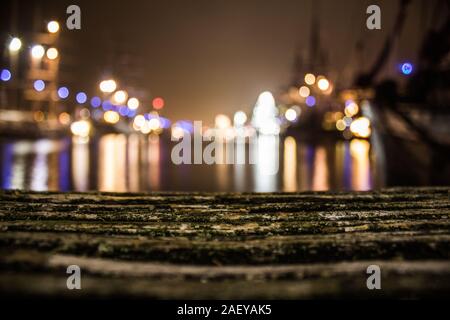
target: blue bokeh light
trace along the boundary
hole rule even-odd
[[[129,109],[128,112],[127,117],[130,118],[134,117],[136,114],[136,110],[133,110]]]
[[[129,111],[129,110],[127,106],[122,106],[124,105],[118,107],[118,111],[121,116],[127,116]]]
[[[87,96],[84,92],[80,92],[78,93],[77,93],[76,97],[76,101],[80,104],[84,104],[87,100]]]
[[[43,91],[45,88],[45,82],[42,80],[36,80],[33,85],[35,90],[39,92]]]
[[[92,107],[95,108],[99,108],[102,103],[101,99],[98,97],[96,96],[92,98],[90,102]]]
[[[102,107],[104,111],[108,111],[113,109],[113,105],[112,104],[109,100],[105,100],[104,102],[103,100]]]
[[[306,99],[306,105],[310,107],[312,107],[316,104],[316,100],[314,96],[308,96]]]
[[[12,76],[10,71],[7,69],[3,69],[1,72],[0,77],[2,81],[6,82],[10,80]]]
[[[406,62],[401,65],[401,72],[405,75],[410,75],[413,71],[413,65],[411,63],[407,62]]]
[[[170,120],[166,118],[162,117],[160,117],[159,120],[162,128],[165,129],[169,128],[171,124]]]
[[[67,87],[61,87],[59,88],[57,93],[58,93],[59,98],[64,99],[66,99],[69,95],[69,91]]]

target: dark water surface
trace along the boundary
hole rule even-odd
[[[317,143],[306,143],[292,137],[277,137],[276,140],[261,141],[261,147],[256,154],[256,164],[234,165],[226,164],[176,165],[171,162],[171,151],[174,143],[167,139],[156,137],[145,137],[141,135],[108,134],[86,141],[82,141],[76,138],[68,138],[57,140],[42,139],[36,140],[0,140],[1,154],[1,189],[23,189],[41,191],[47,190],[58,191],[84,191],[93,190],[123,192],[150,191],[290,191],[317,190],[370,190],[384,186],[384,172],[369,141],[364,140],[340,141],[332,141]]]

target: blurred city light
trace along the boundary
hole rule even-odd
[[[87,96],[84,92],[80,92],[78,93],[77,93],[76,97],[76,101],[80,104],[84,104],[87,100]]]
[[[225,129],[230,127],[231,125],[231,121],[229,117],[223,114],[220,114],[215,117],[215,127],[219,129]]]
[[[113,107],[112,103],[108,100],[106,100],[102,102],[102,107],[104,111],[108,111],[112,109]]]
[[[240,127],[242,126],[246,123],[247,119],[247,116],[245,112],[241,111],[237,111],[234,115],[233,122],[234,120],[234,124],[236,127]]]
[[[306,86],[302,86],[301,88],[300,86],[299,92],[300,96],[304,98],[307,98],[310,94],[310,89]]]
[[[322,79],[319,79],[317,84],[318,88],[322,91],[327,91],[329,89],[330,85],[329,81],[325,78],[320,78]]]
[[[60,27],[58,22],[56,21],[51,21],[47,24],[47,28],[48,32],[53,33],[57,33],[59,31]]]
[[[10,71],[8,69],[4,69],[1,71],[0,78],[1,80],[5,82],[10,80],[12,76]]]
[[[22,43],[20,39],[16,37],[15,37],[10,41],[9,46],[9,50],[13,52],[17,52],[18,51],[21,49]]]
[[[316,100],[314,96],[309,96],[307,97],[305,102],[307,106],[312,107],[316,104]]]
[[[104,93],[111,93],[115,91],[117,87],[117,85],[115,81],[111,79],[109,80],[107,80],[101,81],[99,86],[100,90]]]
[[[50,48],[48,49],[46,54],[48,59],[53,60],[57,58],[59,53],[58,54],[58,50],[55,48]]]
[[[41,122],[45,120],[45,116],[43,112],[39,110],[33,113],[33,117],[36,122]]]
[[[104,118],[105,122],[113,124],[117,123],[120,119],[120,114],[114,111],[108,111],[104,113]]]
[[[32,57],[36,59],[40,59],[44,56],[45,52],[45,50],[43,46],[41,45],[36,45],[32,47],[31,52]]]
[[[127,104],[128,108],[131,108],[129,109],[134,110],[138,108],[140,103],[138,99],[133,97],[129,99]]]
[[[168,129],[170,127],[171,123],[169,119],[162,117],[160,117],[159,119],[161,127],[161,128],[166,129]]]
[[[39,92],[43,91],[45,88],[45,82],[42,80],[36,80],[33,85],[34,89]]]
[[[412,73],[413,69],[413,65],[411,63],[407,62],[406,62],[401,65],[401,72],[405,75],[410,75]]]
[[[265,91],[259,95],[255,106],[253,111],[252,124],[261,134],[268,135],[275,135],[279,134],[280,130],[280,126],[277,118],[278,110],[275,104],[275,100],[271,92]]]
[[[359,106],[354,102],[350,102],[345,108],[344,110],[345,114],[347,117],[351,117],[355,115],[359,112]]]
[[[90,117],[90,112],[88,108],[84,108],[79,111],[79,115],[81,119],[89,119]]]
[[[92,97],[90,103],[93,108],[98,108],[101,104],[102,102],[100,98],[96,96],[94,97]]]
[[[113,96],[113,103],[117,105],[117,104],[121,104],[125,103],[128,97],[128,95],[126,91],[122,90],[119,90],[115,92]]]
[[[71,130],[72,134],[79,137],[84,137],[82,138],[88,137],[90,132],[91,128],[90,122],[89,122],[85,120],[82,120],[74,122],[71,125]]]
[[[285,117],[288,121],[293,122],[296,120],[297,120],[297,113],[293,108],[289,108],[285,113]]]
[[[351,123],[350,128],[351,131],[355,136],[363,138],[367,138],[369,137],[371,133],[370,124],[370,120],[364,117],[361,117],[356,119]]]
[[[344,131],[346,128],[347,127],[345,121],[342,119],[341,119],[336,122],[336,126],[337,130],[342,131]]]
[[[306,84],[311,85],[315,84],[316,78],[313,74],[309,73],[307,74],[306,74],[304,79]]]
[[[163,99],[160,97],[158,97],[153,99],[152,104],[153,108],[158,110],[163,108],[165,103]]]
[[[137,130],[143,126],[146,121],[145,117],[142,115],[137,115],[134,119],[133,125]]]
[[[153,118],[149,120],[148,123],[151,130],[156,130],[160,128],[160,122],[158,118]]]
[[[66,112],[62,112],[58,117],[59,122],[64,125],[68,125],[69,124],[71,119],[70,115]]]
[[[67,87],[60,87],[57,92],[58,96],[62,99],[66,99],[69,95],[69,91]]]

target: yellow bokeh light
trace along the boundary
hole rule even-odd
[[[321,78],[318,82],[317,84],[318,88],[322,91],[326,91],[330,88],[330,84],[328,80],[325,78]]]
[[[364,117],[360,117],[355,120],[351,123],[350,128],[351,132],[357,137],[366,138],[370,137],[371,133],[370,122],[370,120]]]
[[[117,85],[115,81],[111,79],[109,80],[105,80],[100,83],[99,87],[102,92],[107,93],[111,93],[115,91],[117,87]]]
[[[113,111],[108,111],[104,113],[104,118],[105,122],[113,124],[117,123],[120,119],[120,115],[117,112]]]
[[[31,52],[32,57],[36,59],[40,59],[44,56],[45,52],[45,50],[43,46],[39,45],[36,45],[32,47]]]
[[[221,114],[220,114],[215,117],[215,124],[216,128],[221,129],[225,129],[231,126],[231,121],[229,117],[225,115]]]
[[[116,104],[123,104],[127,100],[128,96],[127,92],[123,90],[119,90],[115,92],[113,96],[113,102]]]
[[[306,86],[302,86],[301,88],[300,86],[299,92],[300,96],[304,98],[308,97],[310,94],[310,89],[307,87]]]
[[[129,99],[127,104],[129,108],[129,109],[134,110],[138,108],[140,104],[140,103],[138,99],[133,97]]]
[[[155,118],[153,118],[148,121],[149,127],[152,130],[156,130],[160,128],[160,123],[159,119]]]
[[[55,48],[50,48],[48,49],[46,54],[48,59],[53,60],[57,58],[59,53],[58,54],[58,50]]]
[[[85,120],[81,120],[79,121],[73,122],[71,126],[71,131],[73,135],[81,137],[88,137],[90,132],[91,126],[90,122],[89,122]]]
[[[286,110],[285,114],[285,118],[289,121],[293,122],[294,121],[297,119],[297,113],[293,108],[289,108],[291,109]]]
[[[346,116],[349,117],[351,117],[355,115],[359,112],[359,108],[357,104],[353,102],[351,102],[346,106],[344,111]]]
[[[313,74],[309,73],[305,75],[304,79],[306,84],[311,85],[315,84],[316,78]]]
[[[58,22],[56,21],[51,21],[47,24],[47,28],[48,32],[53,33],[57,33],[59,31],[60,27]]]
[[[344,131],[346,128],[346,124],[344,120],[341,119],[337,121],[336,124],[336,128],[340,131]]]
[[[145,124],[146,120],[144,116],[142,115],[137,115],[134,119],[133,126],[135,126],[135,128],[139,129]]]
[[[9,50],[13,52],[17,52],[21,48],[22,44],[21,40],[18,38],[13,38],[10,43],[9,46]]]
[[[71,116],[66,112],[64,112],[60,114],[58,118],[59,122],[64,125],[68,125],[69,124],[71,120]]]

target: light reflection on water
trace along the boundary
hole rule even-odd
[[[249,160],[245,153],[251,148],[255,148],[256,164],[174,165],[169,158],[173,143],[164,138],[138,135],[107,134],[89,141],[69,138],[58,140],[12,140],[0,142],[1,154],[1,188],[6,189],[13,189],[77,191],[95,190],[117,192],[155,191],[165,190],[182,191],[251,191],[262,192],[279,191],[368,190],[381,187],[373,182],[379,180],[372,175],[375,167],[373,153],[369,142],[365,140],[339,141],[329,141],[315,144],[301,141],[293,137],[263,136],[258,138],[257,143],[238,147],[234,151],[241,163]]]

